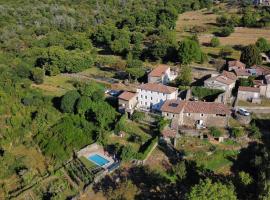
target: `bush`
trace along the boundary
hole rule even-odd
[[[222,134],[221,130],[215,127],[210,127],[210,134],[214,137],[220,137]]]
[[[251,125],[249,131],[250,129],[250,135],[252,138],[259,139],[263,136],[262,135],[259,128],[256,126],[255,122],[251,123]]]
[[[143,112],[135,111],[131,117],[132,120],[136,122],[142,121],[145,117],[145,113]]]
[[[121,152],[121,155],[120,156],[123,161],[128,161],[134,159],[138,158],[137,157],[137,153],[133,148],[132,146],[128,145],[124,147],[123,148]]]
[[[32,80],[37,84],[42,84],[44,81],[44,73],[43,69],[39,68],[35,68],[31,70],[31,80]]]
[[[245,132],[244,133],[244,128],[242,127],[233,127],[231,132],[231,136],[235,138],[238,138],[244,136]]]
[[[217,37],[213,37],[210,42],[210,43],[212,47],[216,47],[220,45],[220,42],[218,38]]]
[[[139,154],[137,156],[138,159],[143,160],[145,159],[152,149],[154,145],[158,142],[158,137],[154,137],[156,138],[153,138],[149,140],[144,144],[141,146]]]
[[[219,34],[221,37],[227,37],[232,33],[234,32],[234,28],[232,27],[225,27],[223,28],[222,28]]]

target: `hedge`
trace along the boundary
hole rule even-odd
[[[158,141],[158,137],[157,136],[153,138],[144,143],[141,147],[138,153],[137,158],[141,160],[144,160],[148,155],[154,146]]]

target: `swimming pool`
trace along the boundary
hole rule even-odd
[[[103,166],[110,162],[110,161],[101,156],[97,154],[95,154],[90,156],[89,155],[88,160],[89,160],[94,163],[100,166]]]

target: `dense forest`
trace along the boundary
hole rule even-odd
[[[14,192],[30,182],[37,177],[42,177],[51,174],[69,160],[76,151],[89,144],[96,142],[106,145],[107,138],[117,127],[121,121],[120,115],[113,106],[114,102],[108,101],[104,95],[105,86],[92,82],[88,83],[74,82],[75,90],[68,91],[62,96],[48,96],[30,86],[43,83],[45,76],[54,76],[61,73],[73,73],[81,71],[104,62],[101,55],[117,55],[127,61],[125,69],[133,78],[141,78],[144,74],[143,61],[181,62],[188,65],[191,61],[202,62],[206,59],[197,42],[196,37],[188,38],[178,43],[174,31],[178,14],[191,10],[212,7],[212,2],[208,0],[64,0],[53,1],[49,0],[0,0],[0,122],[1,126],[0,135],[0,198],[9,199]],[[225,199],[263,199],[269,199],[269,161],[268,148],[262,144],[255,144],[240,155],[235,175],[226,177],[216,177],[210,172],[192,168],[192,163],[179,162],[173,174],[177,181],[171,183],[166,180],[165,185],[172,186],[179,194],[188,199],[198,199],[202,196],[207,199],[208,188],[219,198],[219,193]],[[21,153],[19,148],[28,149],[44,157],[45,168],[38,168],[36,163],[31,160],[32,154]],[[51,189],[39,192],[39,199],[63,199],[62,195]],[[12,179],[16,180],[15,189],[8,181]],[[160,181],[156,178],[148,176],[149,179]],[[194,173],[193,179],[190,178],[190,172]],[[177,195],[172,198],[177,199]]]

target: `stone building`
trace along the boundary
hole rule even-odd
[[[212,89],[217,89],[225,91],[225,98],[228,99],[231,97],[232,90],[235,86],[235,85],[237,78],[235,74],[233,72],[223,71],[222,74],[211,77],[208,79],[204,81],[204,87]]]
[[[123,93],[118,96],[118,109],[120,113],[125,113],[132,114],[134,111],[135,107],[136,107],[138,102],[137,99],[138,94],[133,92],[125,91]]]
[[[199,124],[207,127],[216,126],[220,127],[224,127],[228,126],[228,120],[230,116],[230,109],[225,105],[221,103],[211,102],[191,101],[171,100],[167,100],[161,108],[162,114],[164,117],[172,120],[171,126],[174,130],[179,126],[195,127]]]
[[[248,101],[256,103],[259,103],[260,101],[260,88],[253,87],[249,87],[241,86],[238,88],[238,92],[237,96],[238,100]]]
[[[177,73],[176,72],[171,70],[170,66],[162,64],[161,64],[154,68],[148,75],[148,83],[158,83],[165,84],[165,85],[169,83],[169,82],[173,80],[177,77]]]

